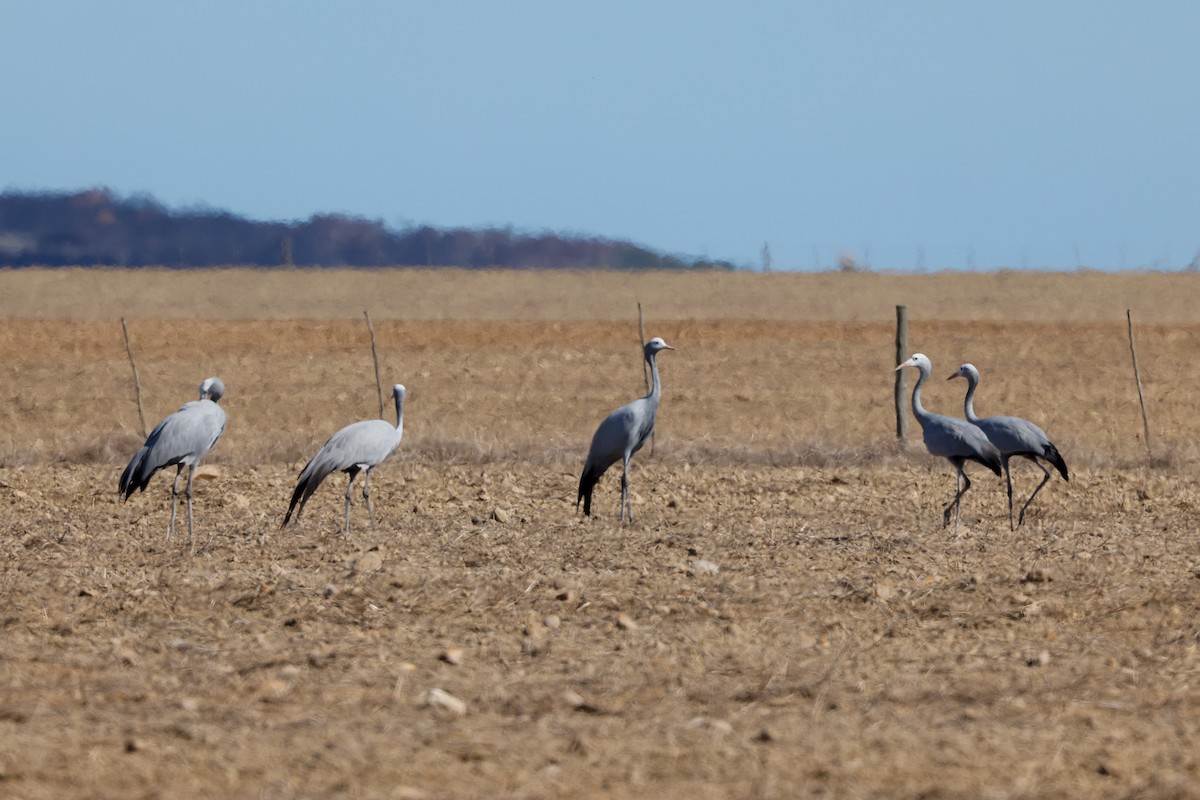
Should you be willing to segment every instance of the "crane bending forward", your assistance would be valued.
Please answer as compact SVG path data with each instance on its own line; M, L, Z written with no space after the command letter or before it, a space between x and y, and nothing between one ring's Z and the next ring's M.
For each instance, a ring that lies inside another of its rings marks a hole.
M620 521L625 521L627 509L629 521L633 522L632 503L628 481L629 467L632 456L642 447L653 431L661 394L660 379L655 357L661 350L675 350L661 338L655 337L644 344L644 357L651 369L652 385L650 393L617 409L602 422L594 434L580 480L576 508L582 500L584 514L590 516L593 490L603 473L620 458L622 462Z
M926 411L920 402L920 392L923 384L932 372L931 362L924 354L918 353L896 367L897 371L906 367L917 368L920 374L912 393L912 411L923 430L923 439L929 454L946 458L953 464L956 470L956 494L944 511L944 525L949 525L950 509L954 509L955 531L957 535L962 497L971 486L971 482L964 469L965 462L974 461L988 467L998 476L1002 474L1002 458L1000 452L989 440L981 429L967 421Z
M168 531L168 540L173 535L178 503L178 485L180 474L186 465L189 469L186 486L186 499L190 548L194 543L193 506L193 474L200 461L215 445L223 433L226 423L226 413L217 403L225 393L225 386L219 378L209 377L200 384L198 400L189 402L159 422L126 467L119 479L119 493L124 502L136 491L144 491L154 473L173 464L178 467L172 486L172 508Z
M1027 509L1038 493L1051 478L1051 474L1038 459L1044 459L1056 468L1065 481L1069 481L1069 472L1065 461L1055 446L1038 426L1022 418L1007 416L977 417L973 407L973 398L980 379L978 369L969 363L964 363L956 372L949 376L947 380L961 377L967 379L968 387L964 402L964 412L968 421L978 426L1001 453L1009 506L1010 530L1023 523ZM1010 469L1010 459L1014 456L1022 456L1030 460L1042 470L1044 477L1020 510L1018 521L1014 525L1013 516L1013 490Z
M397 420L395 427L385 420L377 419L353 423L337 431L306 465L301 472L281 527L286 526L295 512L298 520L307 501L327 476L336 471L347 472L349 479L346 490L343 535L349 535L352 491L354 482L359 472L365 470L362 494L367 506L372 528L376 527L369 489L369 479L372 470L394 452L401 442L403 431L403 407L406 389L402 384L394 384L393 391Z

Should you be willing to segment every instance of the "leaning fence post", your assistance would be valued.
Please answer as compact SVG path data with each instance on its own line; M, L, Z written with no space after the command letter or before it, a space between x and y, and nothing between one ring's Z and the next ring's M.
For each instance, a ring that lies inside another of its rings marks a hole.
M380 419L384 417L384 403L379 361L377 351L375 333L368 310L364 310L364 315L369 332L377 387Z
M896 437L902 441L906 437L908 422L908 415L905 408L905 400L907 392L906 370L897 370L895 374L895 383L894 396L896 419ZM903 362L907 356L908 347L907 342L907 310L905 305L896 305L895 365Z
M639 343L639 348L644 348L646 340L645 337L644 320L642 308L640 301L637 303L638 313ZM648 393L650 386L648 369L644 359L642 360L644 384Z
M639 341L639 347L643 353L646 341L645 334L643 310L640 301L637 303L638 313ZM643 357L642 361L644 382L647 392L649 392L650 386L649 374L647 365ZM654 432L651 431L650 442L651 440L650 455L653 456L655 449L655 439Z
M136 363L132 349L129 335L125 318L121 316L120 320L124 336L124 340L129 360L131 365L135 388L138 411L142 429L142 436L145 437L148 433L144 412L140 380Z
M1126 309L1129 346L1131 352L1132 362L1143 424L1144 439L1148 457L1152 455L1151 440L1145 401L1135 345L1131 313L1131 309Z

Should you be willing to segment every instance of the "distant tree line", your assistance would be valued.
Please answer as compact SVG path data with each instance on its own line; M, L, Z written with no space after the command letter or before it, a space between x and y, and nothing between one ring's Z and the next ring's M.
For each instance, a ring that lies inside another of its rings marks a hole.
M170 210L146 195L121 198L105 188L72 193L14 192L0 193L0 266L108 265L133 267L154 266L181 268L239 265L264 266L432 266L534 268L604 268L627 269L731 268L730 263L682 259L619 240L514 233L511 229L437 229L427 225L402 231L389 228L380 221L336 214L316 215L302 222L261 222L214 210Z

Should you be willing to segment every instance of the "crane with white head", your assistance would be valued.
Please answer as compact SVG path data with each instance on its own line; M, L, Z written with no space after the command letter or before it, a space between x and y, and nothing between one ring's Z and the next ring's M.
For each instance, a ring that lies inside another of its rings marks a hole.
M1051 478L1051 473L1038 459L1043 459L1054 466L1065 480L1069 481L1068 469L1064 459L1042 429L1026 419L1008 416L977 417L973 405L973 400L980 378L978 370L972 363L965 363L946 379L965 378L968 384L964 405L966 419L980 428L1000 452L1005 476L1011 530L1023 523L1027 509L1038 493ZM1044 477L1020 510L1018 521L1014 525L1013 489L1010 468L1010 458L1020 456L1030 460L1042 470Z
M629 521L633 522L632 503L628 479L630 462L633 454L640 450L653 431L657 411L661 396L661 384L655 357L661 351L675 349L658 336L646 342L643 348L644 359L650 366L652 385L650 393L619 408L603 420L594 434L580 480L576 508L582 500L584 514L590 516L592 496L595 485L606 470L618 460L622 461L620 521L625 521L627 508Z
M401 442L403 431L403 414L406 389L402 384L394 384L393 391L397 420L395 426L382 419L366 420L351 424L334 433L302 470L281 527L286 526L291 519L294 510L298 521L308 500L327 476L338 471L347 473L349 478L345 494L345 503L343 535L349 535L351 501L354 482L359 472L364 472L363 494L373 530L375 522L369 487L371 471L394 452Z
M923 408L920 397L922 385L932 373L931 361L925 354L917 353L896 367L896 371L908 367L919 370L919 377L912 393L912 411L923 430L923 439L928 453L948 459L956 469L956 494L944 511L944 525L949 525L950 511L953 507L956 535L958 530L961 502L962 497L971 486L971 482L964 469L966 463L972 461L986 466L997 475L1002 475L1002 461L1000 452L989 440L982 430L968 421L930 412Z
M200 384L198 400L189 402L159 422L123 471L119 480L119 492L122 500L126 500L136 491L144 491L154 473L163 468L174 465L178 468L172 485L172 508L168 531L168 540L173 535L178 503L178 485L180 474L185 466L189 468L186 486L186 499L190 548L194 545L193 507L193 476L197 465L219 440L226 426L226 412L217 404L225 392L225 386L219 378L209 377Z

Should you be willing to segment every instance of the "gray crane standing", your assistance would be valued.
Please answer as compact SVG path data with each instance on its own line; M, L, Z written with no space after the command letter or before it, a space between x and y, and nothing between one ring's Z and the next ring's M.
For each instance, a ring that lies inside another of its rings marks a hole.
M944 525L948 525L952 507L954 511L955 531L957 535L962 497L971 486L971 482L964 469L966 462L973 461L988 467L998 476L1002 474L1002 458L1000 452L989 440L982 430L968 421L926 411L921 403L920 396L922 385L932 373L931 361L924 354L918 353L896 367L896 371L908 367L917 368L920 374L912 394L912 406L913 414L922 427L925 446L930 454L948 459L956 469L956 494L944 511Z
M652 433L661 395L660 379L655 357L661 350L675 350L661 338L655 337L644 344L644 357L651 369L652 385L650 393L619 408L604 419L593 436L580 480L576 508L582 500L584 514L590 516L592 496L595 485L606 470L620 458L622 462L620 521L624 522L627 508L629 521L633 522L632 503L628 481L629 467L632 456L641 448Z
M406 388L400 384L394 384L393 389L397 421L394 427L385 420L376 419L353 423L334 433L302 470L281 527L287 526L294 510L298 520L307 501L327 476L336 471L347 472L349 479L346 490L343 534L348 536L350 528L350 514L353 484L359 472L365 470L362 494L367 506L372 527L376 528L368 481L372 470L394 452L401 442L403 431L403 410Z
M1022 418L1007 416L977 417L973 407L973 398L980 379L978 369L970 363L964 363L956 372L949 376L947 380L961 377L967 380L968 386L964 402L964 410L967 420L982 429L990 441L1000 451L1007 488L1010 528L1014 530L1017 525L1023 524L1027 509L1037 494L1050 479L1052 475L1038 459L1044 459L1055 467L1065 480L1070 481L1067 465L1055 446L1038 426ZM1018 523L1013 523L1013 490L1010 469L1010 459L1014 456L1022 456L1030 460L1043 471L1044 477L1021 509Z
M186 499L189 537L189 547L194 546L193 506L193 475L199 462L215 445L223 433L226 423L226 413L218 404L225 391L225 386L219 378L209 377L200 384L198 400L189 402L159 422L123 471L119 480L119 493L124 502L136 491L144 491L154 473L163 468L174 465L178 468L172 486L172 508L168 531L168 540L173 535L178 503L178 485L180 474L186 465L189 469L186 486Z

